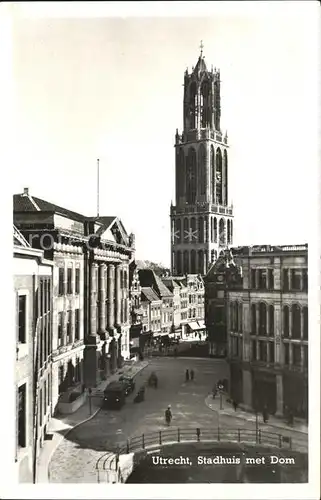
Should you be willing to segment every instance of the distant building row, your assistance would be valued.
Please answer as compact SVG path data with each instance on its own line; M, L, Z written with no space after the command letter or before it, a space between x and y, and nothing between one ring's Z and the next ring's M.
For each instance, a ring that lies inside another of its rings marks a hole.
M204 318L204 284L201 275L188 275L184 277L157 276L155 272L149 269L139 269L134 261L130 265L130 293L132 298L131 305L131 341L134 349L141 348L147 341L175 337L184 340L195 340L206 337Z

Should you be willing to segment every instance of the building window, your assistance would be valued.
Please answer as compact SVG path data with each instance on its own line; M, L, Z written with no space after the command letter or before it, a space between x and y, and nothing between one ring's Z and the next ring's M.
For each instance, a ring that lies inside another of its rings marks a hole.
M303 338L306 340L308 340L308 307L304 307L303 310Z
M259 306L259 335L266 335L267 317L266 304L264 303L260 303Z
M77 268L75 270L75 293L78 294L80 293L80 270L81 269Z
M269 307L269 335L274 335L274 307L275 306L271 305Z
M251 271L251 288L254 289L256 288L256 269L252 268Z
M267 361L267 346L266 342L259 341L259 360L265 362Z
M63 312L58 312L58 347L63 345Z
M269 342L269 359L270 363L274 363L275 362L274 349L274 342Z
M268 286L269 290L273 290L274 288L274 270L272 269L268 269Z
M288 269L283 269L283 284L282 282L283 288L283 292L288 292L289 290L289 276Z
M256 306L257 305L253 304L251 306L251 332L252 334L256 334L257 329L256 320Z
M289 308L288 306L284 306L283 311L283 333L284 337L289 337Z
M300 291L301 289L301 273L299 269L292 269L291 272L291 289L295 291Z
M243 328L243 305L241 304L239 304L239 332L242 332Z
M59 382L58 391L60 395L63 391L64 392L65 385L64 376L64 367L62 364L59 368L59 373L58 380Z
M287 343L283 345L284 353L284 363L285 365L289 365L289 344Z
M296 339L300 339L301 335L301 312L299 306L295 303L292 307L292 338Z
M47 408L47 381L44 381L44 414L46 414Z
M81 368L80 359L78 358L76 359L75 374L75 382L77 383L81 381Z
M79 309L75 309L75 341L78 341L80 338L80 313Z
M72 331L72 321L71 314L72 316L72 311L68 310L70 311L67 311L67 344L71 343L72 337L71 339Z
M19 295L19 307L18 328L18 339L19 343L26 343L26 305L27 301L26 299L26 295Z
M26 384L22 384L18 389L18 447L26 447L26 391Z
M60 267L59 269L58 282L58 292L59 296L64 295L64 268Z
M308 369L309 360L308 357L308 346L305 346L303 347L304 351L304 367L307 371Z
M67 294L72 294L72 269L70 266L67 270Z
M263 290L267 288L267 273L266 269L259 269L259 279L258 288Z
M256 341L251 341L251 358L254 362L256 359Z
M308 273L307 269L303 269L302 274L302 287L303 291L308 291Z
M301 362L301 346L297 344L294 344L292 345L293 349L293 364L296 366L300 366Z

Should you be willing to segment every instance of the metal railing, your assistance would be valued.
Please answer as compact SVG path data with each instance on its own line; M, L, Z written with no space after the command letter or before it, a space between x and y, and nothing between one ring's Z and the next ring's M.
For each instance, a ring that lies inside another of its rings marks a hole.
M99 472L112 472L117 473L119 469L119 459L120 455L124 455L161 446L170 444L199 442L206 443L229 443L268 446L276 447L285 450L291 450L296 448L296 443L292 443L292 438L281 434L273 433L259 429L252 430L248 429L229 429L217 427L218 428L172 428L144 434L130 438L125 444L118 446L116 452L108 452L102 455L96 463L96 469L98 476L98 482L100 482L99 476Z

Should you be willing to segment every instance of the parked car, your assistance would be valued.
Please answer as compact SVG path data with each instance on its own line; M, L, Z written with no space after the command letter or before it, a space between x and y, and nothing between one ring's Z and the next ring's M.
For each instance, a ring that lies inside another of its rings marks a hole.
M125 403L126 393L125 385L121 382L111 382L104 391L104 402L103 407L110 409L121 409Z
M124 385L125 389L126 396L133 392L135 388L135 385L134 378L129 376L123 375L119 377L119 381Z

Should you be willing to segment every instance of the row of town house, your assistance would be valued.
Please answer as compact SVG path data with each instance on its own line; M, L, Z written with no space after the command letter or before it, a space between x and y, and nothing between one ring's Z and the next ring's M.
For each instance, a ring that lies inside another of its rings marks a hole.
M206 332L204 318L204 284L201 275L187 275L183 277L159 276L152 270L138 267L137 263L133 261L130 265L130 294L132 298L131 305L131 343L133 351L141 350L147 343L151 345L151 340L161 340L177 338L183 341L206 340Z
M303 245L281 246L260 245L251 247L237 247L222 251L218 259L212 266L205 278L205 319L209 340L210 352L215 356L226 356L230 367L230 396L245 408L261 411L265 406L269 413L278 416L287 417L291 412L293 416L308 419L308 290L308 244Z
M130 355L130 320L129 265L134 256L134 236L127 234L121 221L116 217L89 218L30 195L26 188L23 194L14 195L14 280L16 311L17 351L16 387L17 391L17 460L21 480L32 480L34 465L47 433L47 427L50 417L56 413L69 413L76 410L85 401L88 389L107 379ZM34 449L30 448L35 443Z

